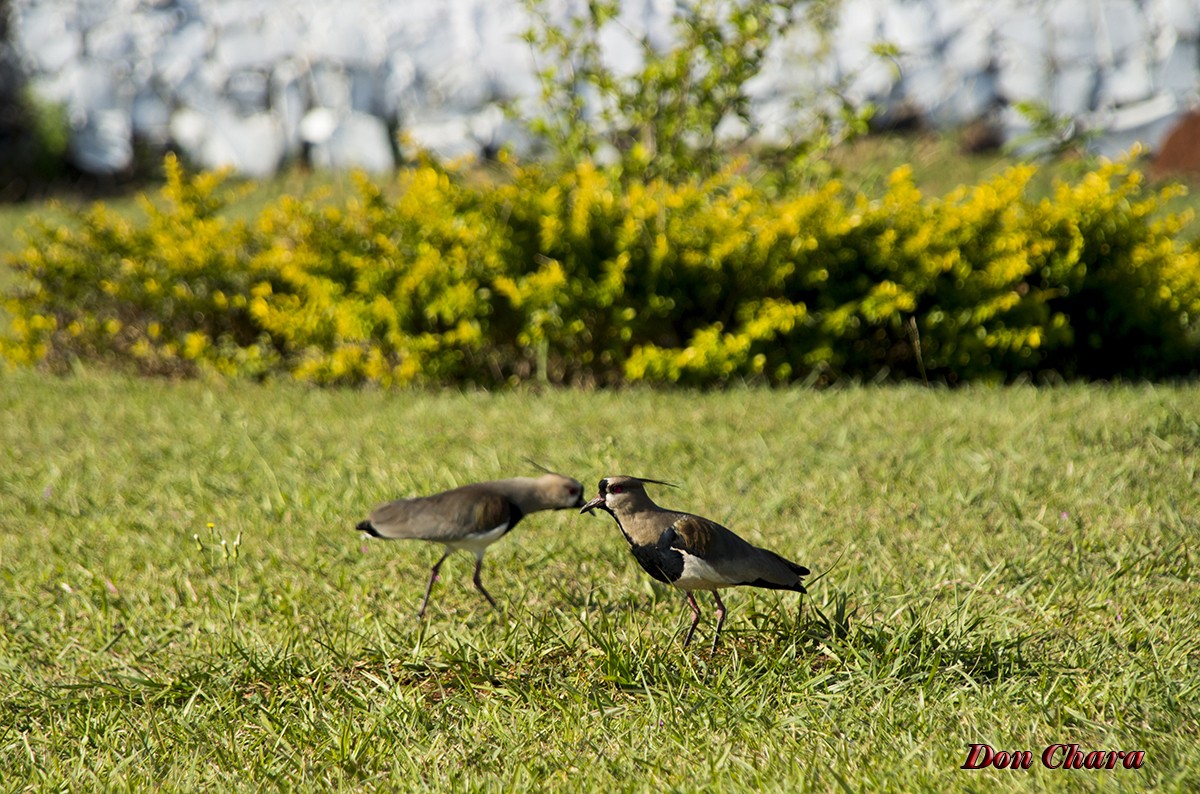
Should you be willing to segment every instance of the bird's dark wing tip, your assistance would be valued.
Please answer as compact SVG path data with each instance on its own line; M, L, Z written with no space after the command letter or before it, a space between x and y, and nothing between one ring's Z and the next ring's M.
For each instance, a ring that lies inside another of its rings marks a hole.
M369 520L364 520L357 524L355 528L360 531L366 532L373 537L382 537Z

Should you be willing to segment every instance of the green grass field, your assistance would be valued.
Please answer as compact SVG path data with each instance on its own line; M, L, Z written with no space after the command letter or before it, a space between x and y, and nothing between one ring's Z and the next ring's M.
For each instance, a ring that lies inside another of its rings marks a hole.
M1197 559L1200 386L928 391L910 388L813 391L458 393L317 391L290 387L155 382L84 373L62 380L11 372L0 379L0 678L0 790L465 790L884 791L1049 789L1194 791L1200 776L1200 628ZM572 474L592 489L603 474L628 473L674 480L680 487L654 493L663 505L699 512L822 573L807 599L766 591L726 590L730 615L717 654L708 655L709 616L690 649L680 649L689 614L679 592L653 584L636 566L611 519L563 512L532 515L487 555L485 580L503 608L494 612L470 586L471 558L464 552L448 560L424 624L413 619L429 567L441 549L418 543L369 542L351 528L375 502L479 479L533 473L525 456ZM1085 749L1144 750L1141 770L960 770L971 742L1032 751L1072 741Z

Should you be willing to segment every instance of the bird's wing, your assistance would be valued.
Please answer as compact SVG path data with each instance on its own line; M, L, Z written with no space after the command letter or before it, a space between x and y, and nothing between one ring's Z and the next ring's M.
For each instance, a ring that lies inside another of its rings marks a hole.
M776 553L754 546L727 528L709 519L683 513L660 537L660 543L704 560L711 569L731 583L766 587L801 588L800 577L808 573L807 568L790 562Z
M398 500L378 506L370 515L370 521L381 537L397 539L419 539L433 541L451 541L490 531L502 526L510 527L519 516L509 501L501 495L484 491L471 491L462 488L426 497Z
M665 530L659 540L659 545L673 548L705 560L715 553L727 551L728 541L722 538L723 533L736 541L741 539L717 523L703 517L687 514L680 514L678 518Z

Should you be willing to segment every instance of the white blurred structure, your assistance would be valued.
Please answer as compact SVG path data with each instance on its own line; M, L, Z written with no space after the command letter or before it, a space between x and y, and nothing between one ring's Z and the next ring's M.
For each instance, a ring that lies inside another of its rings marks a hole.
M534 101L538 92L532 53L519 36L529 23L519 0L294 0L11 0L14 42L33 90L44 99L65 104L73 124L72 156L80 169L111 174L130 167L135 137L153 147L176 146L201 166L231 166L249 175L264 176L303 153L316 166L387 171L395 166L395 132L447 158L477 154L505 143L526 146L529 136L497 110L501 100ZM1101 133L1092 143L1102 154L1117 154L1139 140L1154 149L1173 120L1200 101L1200 0L845 0L829 57L818 64L800 55L812 47L801 39L779 43L769 68L753 81L757 130L767 139L800 122L794 98L812 93L814 81L846 80L850 100L917 112L937 126L961 125L991 113L1009 137L1024 131L1026 122L1011 106L1021 100L1041 100L1056 116L1068 116ZM638 55L633 36L669 43L675 0L625 0L621 29L601 38L614 67L623 68ZM883 62L870 51L878 41L896 45L900 53L895 63Z

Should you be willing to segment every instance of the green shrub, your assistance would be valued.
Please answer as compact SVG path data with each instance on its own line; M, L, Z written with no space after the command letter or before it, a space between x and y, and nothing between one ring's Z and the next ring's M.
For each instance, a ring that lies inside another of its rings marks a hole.
M78 231L40 226L15 264L25 279L8 301L12 329L0 350L9 361L62 369L75 359L94 360L150 374L282 375L323 384L512 383L535 378L555 383L655 382L714 385L740 379L779 383L852 379L1006 380L1052 372L1071 378L1166 377L1195 373L1200 349L1200 247L1178 239L1183 220L1162 211L1170 192L1149 190L1126 162L1104 165L1037 201L1026 194L1033 167L1017 167L986 182L934 198L920 196L906 168L895 172L882 196L851 195L835 182L813 191L770 196L731 171L682 183L622 179L584 162L566 173L514 167L509 178L487 183L424 164L382 187L361 178L355 198L335 205L287 197L247 224L225 220L219 176L187 174L171 159L161 202L144 201L144 221L117 217L99 205L81 215Z
M706 178L721 170L733 150L750 142L757 131L748 87L771 57L788 57L791 69L812 70L828 55L829 31L835 27L840 0L762 0L753 3L698 0L676 4L672 18L672 41L667 45L644 36L637 40L639 63L616 68L604 60L601 42L606 34L621 31L619 0L590 0L567 10L545 0L522 0L533 22L523 36L533 50L541 87L541 106L529 126L543 139L560 169L599 157L613 161L617 172L634 181L662 177L676 182L698 175ZM777 151L779 164L770 179L788 184L811 177L825 162L816 155L866 130L872 107L853 108L841 91L853 75L844 75L844 83L807 92L799 87L793 103L802 121L787 131L791 140ZM801 33L806 45L801 51L771 55L771 47Z

